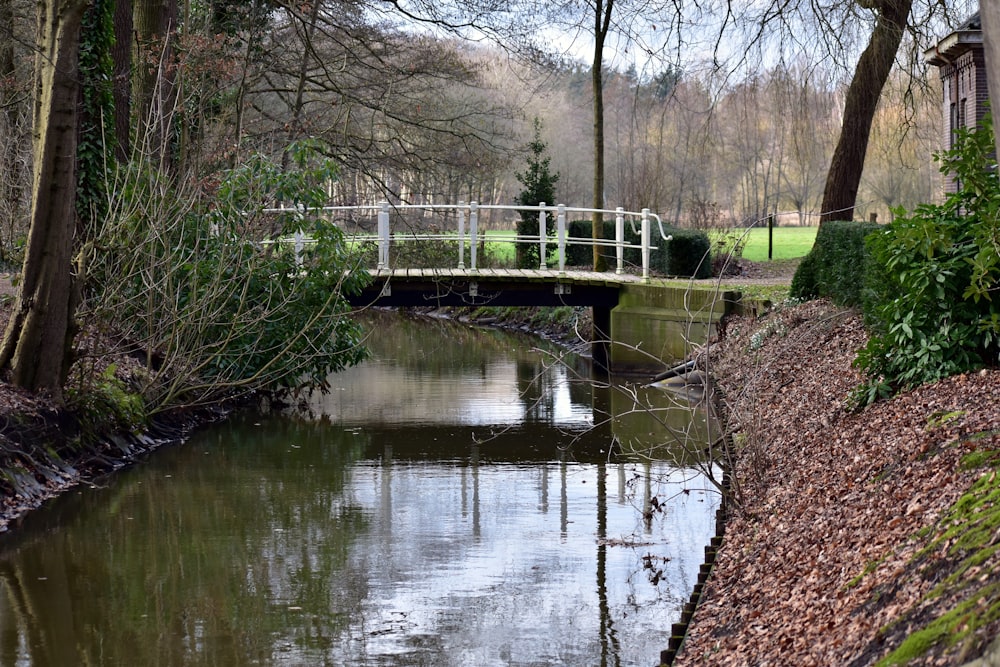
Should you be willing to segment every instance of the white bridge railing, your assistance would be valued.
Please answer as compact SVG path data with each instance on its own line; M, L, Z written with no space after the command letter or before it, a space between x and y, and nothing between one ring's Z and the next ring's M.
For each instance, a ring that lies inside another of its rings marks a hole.
M614 209L597 209L541 204L534 206L485 205L475 202L452 204L394 204L384 201L373 205L323 207L320 211L331 216L339 214L358 214L367 219L375 218L374 232L345 232L353 242L376 242L378 249L377 271L389 269L389 251L393 242L445 240L458 243L456 268L477 271L477 249L481 242L536 244L539 249L539 270L549 270L547 263L548 250L554 242L547 234L550 222L554 222L558 272L565 272L567 245L615 247L617 260L616 273L621 274L625 272L624 251L628 248L640 249L643 279L649 279L650 254L656 247L651 244L651 225L655 224L660 238L669 242L672 237L664 233L661 217L644 208L640 212L627 211L621 207ZM488 238L480 229L480 215L485 211L535 212L538 216L539 234ZM568 216L598 213L615 220L615 239L598 239L568 236ZM435 231L393 230L391 222L394 213L402 219L407 211L419 211L423 219L428 215L443 214L434 218ZM640 239L638 244L625 242L625 226L626 222ZM300 233L294 239L297 253L311 240ZM265 212L288 212L294 208L265 209ZM454 229L448 229L439 223L453 220ZM469 265L465 266L467 240L469 247Z

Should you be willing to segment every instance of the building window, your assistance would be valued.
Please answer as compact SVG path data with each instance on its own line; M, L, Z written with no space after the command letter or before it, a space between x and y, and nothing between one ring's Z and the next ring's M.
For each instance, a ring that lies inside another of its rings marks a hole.
M957 121L958 113L957 106L953 101L950 105L950 110L948 148L953 148L955 144L956 134L958 127Z

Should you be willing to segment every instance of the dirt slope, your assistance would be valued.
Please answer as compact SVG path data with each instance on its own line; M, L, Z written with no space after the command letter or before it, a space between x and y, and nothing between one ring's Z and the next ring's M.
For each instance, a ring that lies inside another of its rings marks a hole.
M960 376L901 395L856 414L846 409L846 398L861 378L850 363L866 338L859 316L820 301L775 311L756 322L731 321L720 344L706 356L725 394L724 402L742 452L734 477L742 505L730 522L712 574L675 665L869 665L900 649L893 664L957 665L981 654L1000 626L1000 501L994 450L1000 449L1000 372L993 370Z

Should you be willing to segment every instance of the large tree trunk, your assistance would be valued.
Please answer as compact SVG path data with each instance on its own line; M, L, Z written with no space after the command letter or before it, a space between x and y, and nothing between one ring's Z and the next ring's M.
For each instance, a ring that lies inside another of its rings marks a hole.
M113 87L116 141L116 159L120 162L127 162L131 151L131 113L133 30L133 0L116 0L113 20L114 26L115 42L112 48L113 70L114 76Z
M890 72L903 35L913 0L883 0L876 4L878 11L877 22L868 45L859 60L846 96L842 131L833 155L827 178L821 210L820 224L832 220L853 220L858 188L862 175L872 122L882 90Z
M597 0L594 6L595 12L594 36L595 46L592 68L594 163L592 209L604 209L605 167L604 115L603 86L603 54L606 37L609 29L614 0ZM592 236L595 241L603 237L603 214L596 212L592 216ZM606 268L602 253L603 247L595 243L593 247L593 266L595 271L602 271Z
M137 73L133 80L133 91L132 100L139 115L139 131L144 136L136 137L136 141L144 143L148 159L164 173L173 173L174 159L170 130L176 100L175 71L170 62L173 56L172 38L177 26L177 0L135 0L133 11L133 27L135 38Z
M75 226L76 160L79 82L77 75L81 16L87 4L87 0L52 0L38 3L37 44L34 111L32 208L30 226L21 277L21 288L0 349L0 369L10 369L12 383L34 391L45 390L60 398L69 358L72 283L71 258Z

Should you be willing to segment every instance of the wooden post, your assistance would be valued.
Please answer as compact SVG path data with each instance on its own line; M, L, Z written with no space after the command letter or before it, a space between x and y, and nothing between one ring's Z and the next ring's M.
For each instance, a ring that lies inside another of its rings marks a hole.
M774 214L768 215L768 260L771 260L773 257L773 236Z

